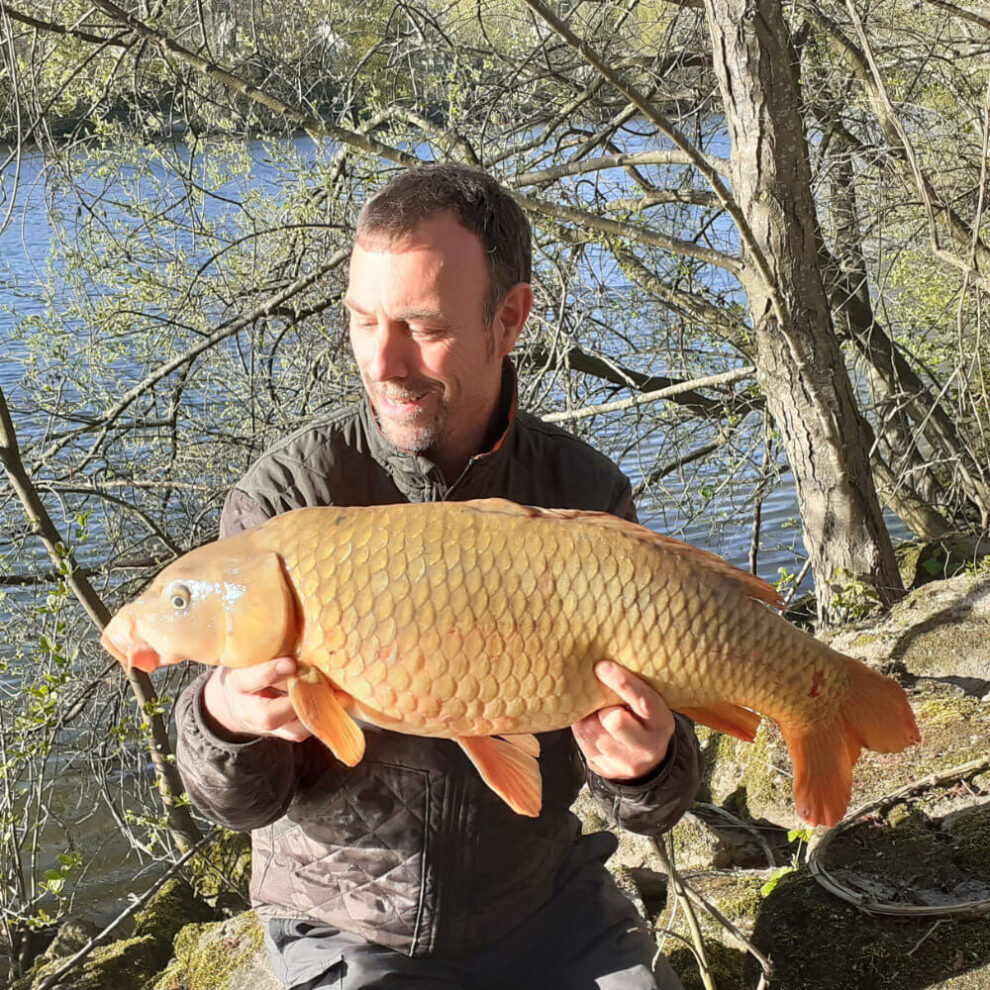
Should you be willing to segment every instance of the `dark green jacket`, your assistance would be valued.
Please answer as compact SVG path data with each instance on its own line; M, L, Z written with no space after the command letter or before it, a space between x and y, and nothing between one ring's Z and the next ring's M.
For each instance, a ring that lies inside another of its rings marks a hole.
M401 735L366 725L367 754L357 768L342 767L316 738L297 744L269 737L239 744L218 739L205 724L201 707L203 677L193 684L177 702L177 765L194 803L209 817L234 829L253 830L252 900L261 917L309 917L413 955L453 955L492 943L550 898L558 869L580 836L579 823L569 810L585 778L609 817L634 830L650 832L671 827L692 803L700 779L697 743L690 723L679 716L667 759L647 782L614 785L586 771L570 730L542 734L543 811L536 820L517 815L487 787L454 741ZM361 505L499 496L538 506L602 510L635 519L629 482L611 462L571 435L515 408L514 378L507 370L500 421L505 427L486 454L474 458L452 486L427 459L397 449L384 438L365 403L298 431L261 457L228 496L220 524L224 536L291 509L311 505Z

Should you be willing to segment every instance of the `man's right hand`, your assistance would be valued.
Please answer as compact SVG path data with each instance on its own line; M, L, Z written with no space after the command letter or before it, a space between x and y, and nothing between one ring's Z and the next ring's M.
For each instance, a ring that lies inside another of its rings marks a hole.
M295 673L296 662L288 657L279 657L265 663L238 669L218 667L206 682L203 697L204 711L209 728L222 739L231 742L242 742L260 736L272 736L295 742L308 738L311 734L298 719L287 694L287 678Z

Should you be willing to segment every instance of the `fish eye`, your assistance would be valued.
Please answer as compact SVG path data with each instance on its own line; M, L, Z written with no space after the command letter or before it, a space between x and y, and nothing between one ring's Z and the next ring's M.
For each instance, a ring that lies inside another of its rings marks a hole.
M171 605L177 610L183 610L189 607L191 599L191 594L188 588L183 585L173 585L169 590L168 594Z

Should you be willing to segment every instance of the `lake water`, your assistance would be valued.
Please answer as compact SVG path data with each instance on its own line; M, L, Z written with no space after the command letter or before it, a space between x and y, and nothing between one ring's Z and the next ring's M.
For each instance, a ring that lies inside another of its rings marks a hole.
M0 238L0 382L12 407L20 406L23 352L11 334L16 320L32 314L43 316L59 303L58 298L39 298L37 289L48 281L48 267L52 260L52 230L47 219L45 198L49 193L40 157L28 154L23 162L16 211ZM63 765L64 785L59 800L61 813L74 823L74 841L88 851L103 847L85 876L77 883L76 912L108 920L121 906L134 884L135 872L149 868L149 858L135 859L121 840L113 823L105 814L93 813L94 795L88 790L84 766ZM740 567L748 568L752 529L752 483L720 492L721 478L701 475L691 482L710 485L712 494L703 517L687 518L671 505L666 511L656 504L642 513L647 524L723 555ZM779 568L798 571L803 555L793 489L785 482L768 493L763 505L759 573L770 581L776 579ZM644 467L663 459L664 436L645 437L620 464L635 482L641 478ZM253 148L255 164L250 179L264 185L271 180L271 165L261 144ZM644 367L636 370L677 375L678 368ZM0 549L0 569L16 570L17 561L4 560ZM2 191L8 196L13 192L9 175L2 177ZM12 520L19 509L9 504L5 510ZM668 482L672 495L677 496L677 482ZM89 552L99 557L99 540ZM135 477L141 476L141 464L134 464ZM31 438L30 425L20 441ZM595 429L608 430L607 420Z

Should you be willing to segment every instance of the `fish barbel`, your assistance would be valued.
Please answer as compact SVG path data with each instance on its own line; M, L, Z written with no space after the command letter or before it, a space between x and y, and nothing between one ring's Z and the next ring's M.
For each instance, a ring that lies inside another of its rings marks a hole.
M122 662L148 670L185 659L240 668L289 654L299 663L287 689L298 718L348 766L361 761L365 738L355 718L393 731L456 739L491 787L521 814L538 815L542 800L536 733L563 728L620 699L593 674L596 662L610 658L658 690L670 708L713 728L752 742L762 713L777 721L792 756L796 809L808 823L832 825L842 817L849 801L853 767L863 747L892 753L920 740L913 714L901 686L799 630L766 606L780 604L774 588L709 553L608 514L522 507L504 499L471 502L301 508L277 516L257 527L197 548L166 567L139 598L123 607L106 627L101 643Z

